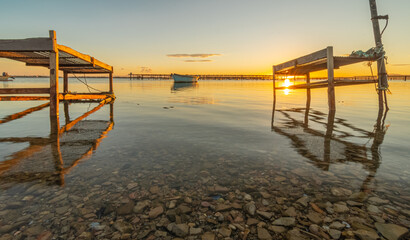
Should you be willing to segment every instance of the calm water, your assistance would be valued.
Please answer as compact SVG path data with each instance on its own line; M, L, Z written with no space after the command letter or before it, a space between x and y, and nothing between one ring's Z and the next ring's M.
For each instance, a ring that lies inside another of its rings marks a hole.
M328 116L326 89L312 89L312 99L308 114L306 110L306 90L278 91L275 115L272 124L272 84L268 81L204 81L194 85L173 86L173 81L130 81L126 79L115 79L115 103L105 105L60 136L60 157L50 131L49 108L45 107L21 118L0 124L0 233L16 236L30 236L46 231L63 238L73 237L88 231L90 223L95 222L108 226L118 218L112 214L101 218L97 211L102 208L116 207L132 199L136 201L148 199L157 204L168 206L170 200L186 196L201 201L215 195L226 199L230 193L249 193L258 204L261 192L269 192L275 205L268 208L277 216L305 195L324 209L326 202L346 201L359 192L386 201L381 205L364 200L357 215L365 219L369 218L369 205L377 205L379 212L373 213L386 221L409 227L410 175L409 152L410 84L406 82L391 82L388 98L390 110L378 120L377 96L373 85L338 87L336 91L337 110L335 116ZM60 103L60 126L64 125L96 107L98 103L73 103L66 106ZM42 102L0 102L0 119L6 120L9 115L46 103ZM4 87L47 87L47 79L18 79ZM92 86L105 90L105 79L88 79ZM147 228L149 221L141 217L141 221L133 226L137 232ZM70 79L70 87L81 92L88 91L84 86ZM113 237L114 228L108 228L96 237ZM41 229L36 233L27 232L33 225ZM341 221L348 221L348 216L338 216ZM123 217L131 222L133 217Z

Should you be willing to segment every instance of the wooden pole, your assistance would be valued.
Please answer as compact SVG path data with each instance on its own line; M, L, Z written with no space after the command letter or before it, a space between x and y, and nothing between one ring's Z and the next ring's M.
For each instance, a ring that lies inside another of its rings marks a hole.
M109 92L112 93L113 93L113 72L110 72L109 75Z
M310 73L307 73L306 76L307 91L306 104L304 124L307 126L308 126L308 118L310 109L311 97L310 80Z
M377 60L378 82L378 91L379 107L380 111L383 111L383 98L384 98L383 94L383 90L384 90L389 87L388 86L387 79L387 74L384 61L383 57ZM369 0L373 30L375 42L377 48L381 48L383 47L381 35L377 10L376 0Z
M57 184L63 186L64 184L64 175L62 172L64 164L63 162L60 145L60 136L59 131L60 133L59 116L57 115L55 116L50 116L50 123L51 129L50 134L51 146L52 154L54 161L55 166L55 170L58 175Z
M334 63L333 48L334 47L330 46L328 47L327 48L327 63L328 83L328 102L329 110L333 110L332 111L336 110L335 103L335 99L334 80Z
M379 22L377 9L376 0L369 0L370 5L371 17L375 42L377 48L381 48L383 47L382 40L382 35L381 37ZM387 75L384 59L384 58L380 58L377 62L378 71L379 83L379 88L388 88Z
M114 102L111 102L110 105L110 122L114 122Z
M276 85L275 78L275 68L273 65L273 72L272 76L273 82L273 104L272 115L271 126L272 130L274 126L274 116L276 105L276 88L275 83Z
M330 155L331 157L331 144L332 136L334 128L335 112L335 110L329 110L328 117L327 127L324 142L324 153L323 160L325 165L326 163L326 171L329 167L329 165L331 160Z
M63 73L64 77L64 84L63 91L64 93L68 93L68 72L64 71Z
M49 58L50 78L50 116L58 116L59 114L59 103L58 82L59 60L59 55L56 40L56 35L55 31L51 30L50 30L49 34L53 42L53 50L50 54Z
M69 107L69 102L65 101L64 102L64 107L65 123L66 125L70 123Z

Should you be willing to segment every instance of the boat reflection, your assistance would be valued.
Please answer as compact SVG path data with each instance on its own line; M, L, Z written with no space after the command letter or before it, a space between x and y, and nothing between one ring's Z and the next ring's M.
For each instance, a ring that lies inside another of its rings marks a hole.
M194 89L198 87L198 83L196 82L182 83L178 83L174 82L171 88L171 92L177 92L181 91L190 90Z
M380 147L383 142L388 126L385 126L385 119L387 115L387 111L379 111L373 132L355 126L351 124L345 119L335 117L335 111L331 111L327 114L316 110L310 109L310 93L305 108L296 108L284 110L275 110L275 99L273 105L271 125L271 130L290 139L292 145L300 155L306 158L315 166L327 172L332 164L348 162L360 163L368 173L361 187L361 191L368 191L378 169L381 163ZM275 123L275 112L279 113L276 117L277 121Z
M59 117L50 117L50 133L48 137L16 137L0 138L0 143L27 143L30 145L21 151L16 152L0 163L0 184L4 187L11 187L17 183L34 182L34 181L49 184L64 185L64 175L68 173L83 160L91 156L107 133L112 130L114 125L113 114L113 100L109 99L101 102L96 107L73 120L70 119L69 110L70 103L64 102L65 125L60 128L60 121ZM12 121L23 117L30 113L43 109L49 106L49 102L26 110L6 117L0 120L0 124ZM108 120L93 120L85 119L89 116L105 106L110 107L110 115Z

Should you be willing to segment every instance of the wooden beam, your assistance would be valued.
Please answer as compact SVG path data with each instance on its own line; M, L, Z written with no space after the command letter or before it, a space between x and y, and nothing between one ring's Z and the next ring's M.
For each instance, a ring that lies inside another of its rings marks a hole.
M275 65L275 69L277 73L278 72L286 68L292 67L303 64L316 61L320 59L326 58L327 49L323 49L315 52L298 58L278 65Z
M49 94L50 92L50 88L0 88L0 94Z
M42 101L47 100L47 102L50 98L47 96L0 96L0 101Z
M72 68L76 69L87 68L93 69L93 68L92 64L61 64L59 65L60 69L66 68L67 69ZM26 63L26 66L36 66L46 67L50 66L46 63L42 62L37 62L39 63Z
M333 47L329 46L328 48L327 46L327 63L328 83L328 102L329 110L332 111L336 110L335 103L335 99L334 80L334 64L333 51Z
M59 53L57 48L56 51L50 53L49 61L50 67L49 65L50 73L50 117L57 116L59 115L59 98L58 87L59 57ZM56 36L54 31L50 31L50 38L54 41L54 45L56 45Z
M76 51L66 46L62 45L57 45L58 49L59 50L65 52L78 58L100 67L107 70L111 72L113 71L113 67L106 64L98 60L93 58L90 56Z
M69 94L61 94L60 96L60 100L77 100L94 99L101 99L99 100L106 99L107 97L111 97L111 95L109 94L71 94L67 93Z
M63 91L64 93L68 93L68 74L65 70L63 73L63 82L64 80Z
M51 39L49 38L30 38L26 39L16 39L4 40L0 40L0 51L16 52L33 51L52 51L53 49L53 44Z
M112 93L113 93L113 74L111 71L109 74L109 92Z

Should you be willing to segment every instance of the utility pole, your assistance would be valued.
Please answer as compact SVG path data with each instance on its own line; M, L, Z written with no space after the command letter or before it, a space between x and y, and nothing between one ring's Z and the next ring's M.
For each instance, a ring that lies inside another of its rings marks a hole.
M373 23L373 29L376 47L376 49L378 49L383 48L382 40L382 37L380 32L379 19L383 19L388 20L388 15L383 16L379 16L377 12L377 9L376 0L369 0L370 6L372 25ZM384 53L382 57L377 60L378 83L379 105L379 106L382 110L383 106L383 91L385 94L385 92L388 87L387 76L386 68L384 60ZM383 52L385 51L382 49Z

